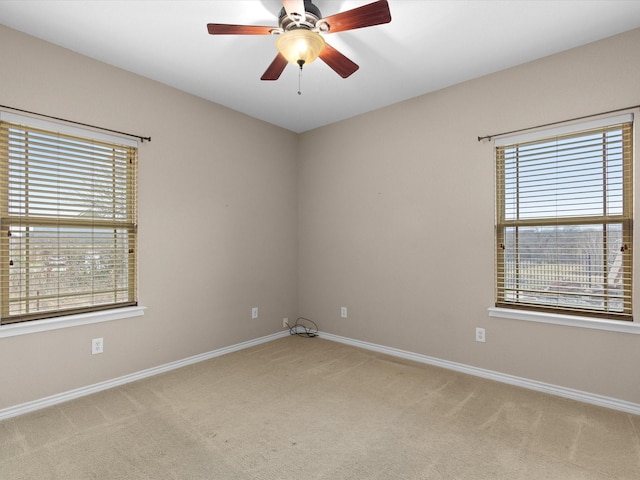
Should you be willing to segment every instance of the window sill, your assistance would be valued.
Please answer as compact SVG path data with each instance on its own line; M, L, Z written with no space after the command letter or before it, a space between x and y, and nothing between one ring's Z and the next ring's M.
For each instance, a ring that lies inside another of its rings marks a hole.
M602 320L595 318L565 315L505 308L489 307L488 312L489 316L496 317L560 325L609 331L634 334L640 334L640 324L638 323L615 320Z
M59 329L128 318L143 315L145 307L136 306L134 307L127 307L88 313L79 314L40 320L4 325L0 326L0 338L30 334Z

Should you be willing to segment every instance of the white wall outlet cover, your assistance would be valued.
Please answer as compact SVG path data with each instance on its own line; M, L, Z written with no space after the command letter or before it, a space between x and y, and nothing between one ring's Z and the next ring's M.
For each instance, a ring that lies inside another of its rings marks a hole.
M92 354L98 354L103 353L104 344L103 339L104 338L94 338L96 339L92 339L92 344L91 342L92 350Z
M253 307L252 309L251 316L252 314L252 319L257 319L258 317L258 307Z

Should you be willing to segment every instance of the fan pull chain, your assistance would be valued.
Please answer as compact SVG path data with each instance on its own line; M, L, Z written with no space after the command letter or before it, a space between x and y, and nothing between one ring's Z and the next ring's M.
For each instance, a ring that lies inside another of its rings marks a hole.
M301 82L302 68L302 64L300 64L299 75L298 83L299 85L298 91L298 95L301 95Z

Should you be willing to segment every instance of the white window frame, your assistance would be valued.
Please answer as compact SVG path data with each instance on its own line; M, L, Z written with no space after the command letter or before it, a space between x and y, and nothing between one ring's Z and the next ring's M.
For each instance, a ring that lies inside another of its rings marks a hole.
M4 338L37 333L66 328L130 318L144 315L145 308L138 299L138 305L134 306L108 309L98 311L60 316L10 324L0 325L0 338ZM138 147L138 142L128 138L54 122L4 111L0 111L0 121L20 123L34 127L50 130L72 135L88 137L109 142L117 143L134 147Z
M561 313L547 312L491 306L486 310L489 317L549 324L555 325L607 331L630 334L640 334L640 323L636 317L633 321L626 321L612 320ZM495 147L516 143L536 140L603 126L631 121L639 114L640 110L634 109L633 111L612 117L606 115L587 122L572 122L558 127L527 131L523 133L495 137L492 152L495 152ZM634 172L634 186L636 171L635 165L636 151L636 145L638 145L638 136L636 126L634 121L633 132L634 150L633 154ZM633 266L633 273L635 278L638 268L638 259L635 259ZM634 222L633 231L637 239L636 222ZM636 296L634 287L632 300L635 305ZM493 283L495 287L496 282L494 269ZM637 194L634 187L634 199Z

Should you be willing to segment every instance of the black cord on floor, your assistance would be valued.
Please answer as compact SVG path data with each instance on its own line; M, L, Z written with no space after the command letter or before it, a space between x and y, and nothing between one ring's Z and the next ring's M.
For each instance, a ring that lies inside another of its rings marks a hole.
M291 335L296 335L311 338L318 336L318 329L316 323L311 320L307 319L303 317L298 317L294 325L292 326L286 325L289 327L289 331Z

